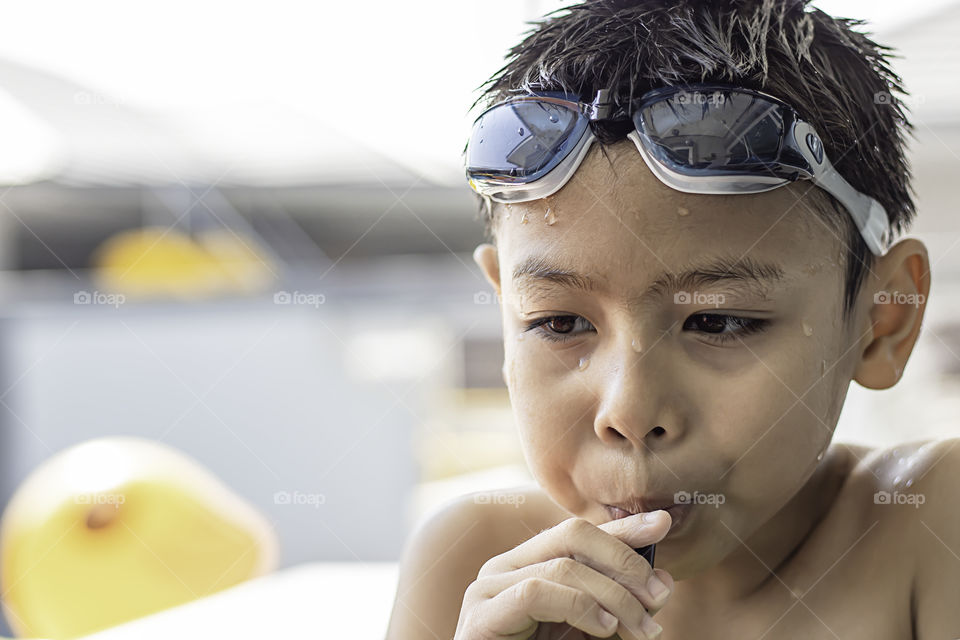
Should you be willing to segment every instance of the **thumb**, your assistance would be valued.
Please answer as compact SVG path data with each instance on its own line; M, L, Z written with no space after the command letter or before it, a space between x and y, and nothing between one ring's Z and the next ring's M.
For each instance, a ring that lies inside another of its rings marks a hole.
M616 537L631 547L636 548L656 543L662 539L668 533L671 523L671 518L668 512L662 509L650 512L634 514L627 517L614 520L598 525L599 528ZM651 520L645 522L644 516Z

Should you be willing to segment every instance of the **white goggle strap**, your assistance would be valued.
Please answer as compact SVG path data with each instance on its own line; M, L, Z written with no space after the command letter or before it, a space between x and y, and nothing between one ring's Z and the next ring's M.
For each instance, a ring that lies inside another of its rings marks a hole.
M796 120L793 133L801 152L814 169L813 182L838 199L848 211L855 222L863 238L873 254L883 256L888 251L890 239L889 223L885 209L878 201L854 189L835 169L823 150L822 142L809 124L802 120Z

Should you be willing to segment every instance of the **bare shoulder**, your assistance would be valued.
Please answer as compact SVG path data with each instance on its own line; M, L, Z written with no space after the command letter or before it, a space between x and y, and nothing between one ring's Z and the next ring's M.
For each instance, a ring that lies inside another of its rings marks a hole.
M918 639L956 637L960 624L960 608L956 607L955 595L960 589L960 477L960 437L935 440L917 440L871 451L860 462L851 475L865 492L872 490L873 496L861 495L865 502L870 498L870 517L897 535L888 536L891 546L889 558L903 557L910 560L912 579L910 608L913 622L914 637Z
M421 521L407 540L400 561L398 585L386 640L406 640L414 638L454 636L464 595L486 561L509 550L552 525L548 522L559 514L558 509L534 483L506 489L469 493L446 502Z

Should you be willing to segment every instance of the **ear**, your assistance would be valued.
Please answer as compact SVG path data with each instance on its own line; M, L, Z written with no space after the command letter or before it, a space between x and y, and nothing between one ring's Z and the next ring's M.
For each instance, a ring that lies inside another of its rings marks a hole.
M477 246L473 253L473 257L475 261L480 267L485 277L494 289L498 298L501 294L501 289L498 252L495 245L488 243L484 243Z
M930 287L930 267L927 249L922 242L914 238L906 238L892 247L886 255L878 259L872 272L877 275L868 279L872 286L863 295L869 295L869 316L872 326L872 337L863 351L853 379L868 389L885 389L893 386L900 378L919 334ZM867 327L862 327L861 333L867 332Z

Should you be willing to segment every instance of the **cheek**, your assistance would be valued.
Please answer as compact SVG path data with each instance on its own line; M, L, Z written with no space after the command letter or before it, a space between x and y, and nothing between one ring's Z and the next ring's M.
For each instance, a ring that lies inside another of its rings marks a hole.
M779 343L776 352L758 353L754 365L723 387L724 392L712 395L715 401L708 409L714 417L706 416L705 422L713 425L711 430L719 448L732 460L726 467L723 485L752 511L763 513L780 507L812 473L817 463L817 455L829 445L835 423L833 413L835 390L822 380L820 372L825 350L802 333L795 339Z
M506 345L504 365L513 413L526 459L533 473L544 486L548 486L551 469L562 470L574 467L574 455L580 448L584 421L589 419L589 395L583 385L571 386L577 382L570 377L560 381L554 376L543 375L544 355L535 356L530 349L537 349L535 344L524 344L537 339L528 335L522 340Z

